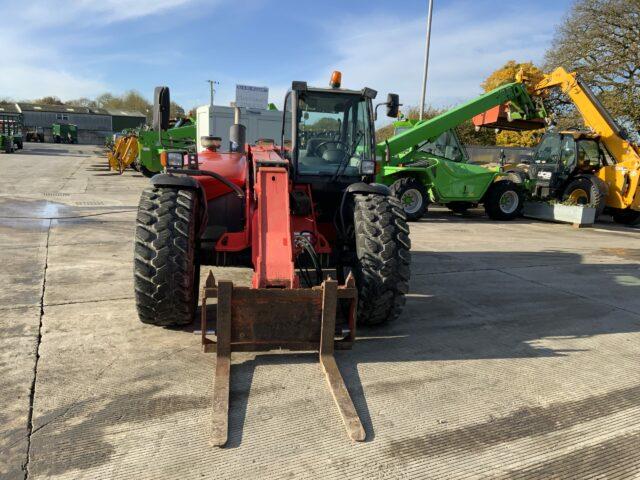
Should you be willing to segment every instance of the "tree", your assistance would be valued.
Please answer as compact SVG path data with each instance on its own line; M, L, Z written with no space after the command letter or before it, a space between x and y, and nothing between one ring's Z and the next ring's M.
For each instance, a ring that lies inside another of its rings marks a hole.
M33 100L32 103L38 104L49 105L64 105L64 103L56 96L46 96L41 98Z
M337 131L340 127L340 121L336 119L325 117L319 119L312 124L310 124L307 128L315 130L332 130Z
M89 108L93 107L95 108L97 106L96 101L90 99L85 97L80 98L66 101L65 104L70 106L81 107L89 107Z
M100 108L109 108L108 105L110 105L114 102L115 98L112 94L107 92L100 95L95 99L96 105Z
M484 91L488 92L496 88L516 81L517 74L522 70L523 74L528 80L527 84L529 87L530 92L531 90L531 86L542 80L544 73L541 69L537 67L531 62L519 63L513 60L509 60L503 67L494 71L481 85Z
M477 132L471 120L467 120L458 126L457 129L460 140L463 145L486 146L492 146L496 145L496 135L495 131L491 129L483 128L478 131Z
M148 123L152 121L152 104L137 91L132 90L126 92L121 96L116 96L109 92L104 93L98 96L95 101L96 105L101 108L122 110L139 112L146 115Z
M171 101L170 104L170 117L175 118L184 117L185 115L185 111L180 105L173 101Z
M514 82L518 73L522 71L527 81L528 90L543 78L544 72L531 62L519 63L511 59L502 67L491 74L481 85L484 91L488 92L503 85ZM519 146L532 147L538 144L544 130L525 131L520 132L512 131L501 131L495 137L495 144L502 146Z
M145 114L149 123L152 121L152 109L153 105L144 97L138 92L134 90L126 91L122 96L117 96L107 92L98 96L95 101L96 106L108 109L116 109L139 112ZM172 101L170 105L170 115L172 118L185 116L185 111L180 105Z
M545 68L549 70L562 66L569 71L577 71L581 77L594 91L600 100L613 116L619 119L622 124L632 124L636 131L640 126L640 0L577 0L567 16L557 30L551 47L545 56Z

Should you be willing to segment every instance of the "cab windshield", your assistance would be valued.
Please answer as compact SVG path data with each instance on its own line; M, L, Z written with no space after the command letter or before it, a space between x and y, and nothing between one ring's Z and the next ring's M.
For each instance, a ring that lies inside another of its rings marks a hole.
M560 160L559 155L562 152L566 159L574 150L573 140L570 136L571 144L565 141L564 145L560 134L552 134L554 133L545 135L535 151L533 161L537 164L556 164Z
M426 142L419 146L419 150L437 156L456 162L463 162L466 158L466 153L463 147L460 143L456 134L450 130L440 135L437 139L432 142Z
M307 91L300 93L298 100L297 138L298 158L298 174L305 175L360 176L360 164L363 159L372 159L372 144L369 102L360 95L340 93Z

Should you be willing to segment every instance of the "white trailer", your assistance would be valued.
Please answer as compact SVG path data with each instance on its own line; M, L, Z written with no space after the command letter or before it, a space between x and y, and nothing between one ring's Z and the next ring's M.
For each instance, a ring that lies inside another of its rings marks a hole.
M206 105L199 107L196 112L197 120L197 145L198 151L202 151L201 136L213 136L220 137L222 150L228 150L230 141L229 134L230 128L234 122L235 107L215 106ZM251 145L261 139L270 139L279 144L281 139L282 117L282 112L273 110L248 109L240 107L240 123L246 127L246 142ZM285 130L285 138L290 139L290 123L288 120Z

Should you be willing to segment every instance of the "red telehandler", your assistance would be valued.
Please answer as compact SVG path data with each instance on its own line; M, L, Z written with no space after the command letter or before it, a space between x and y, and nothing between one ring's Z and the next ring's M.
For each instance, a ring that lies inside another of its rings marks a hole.
M236 286L230 281L216 281L211 272L202 291L202 339L204 350L217 352L213 406L212 444L222 446L227 442L231 351L318 350L320 362L350 438L361 442L366 435L334 359L334 348L350 348L355 339L356 325L378 325L397 319L404 305L410 273L409 230L402 207L386 186L373 183L378 166L375 157L375 113L379 105L386 105L388 116L396 117L399 104L398 95L388 94L387 102L372 106L377 93L368 87L358 91L340 88L340 72L333 72L329 88L314 88L295 80L284 101L280 145L264 142L254 146L245 145L245 127L237 121L231 128L229 151L222 152L215 137L203 138L206 149L196 154L168 150L160 157L166 171L153 177L140 199L135 240L135 288L137 308L141 322L164 326L192 324L197 307L201 265L252 267L252 287ZM168 121L169 97L168 87L155 88L154 130L161 131ZM207 299L217 298L215 340L211 339L207 330Z

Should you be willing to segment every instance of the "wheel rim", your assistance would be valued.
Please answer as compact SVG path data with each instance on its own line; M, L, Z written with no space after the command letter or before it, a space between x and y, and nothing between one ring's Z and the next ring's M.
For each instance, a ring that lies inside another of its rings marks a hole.
M578 188L570 193L567 199L577 204L581 204L583 205L588 204L589 200L589 195L584 189Z
M413 214L419 211L422 206L423 202L422 195L418 190L414 189L408 189L402 194L401 201L405 212L409 214Z
M503 193L500 198L499 203L500 210L505 214L511 214L515 212L518 207L519 203L519 197L517 193L510 190Z

